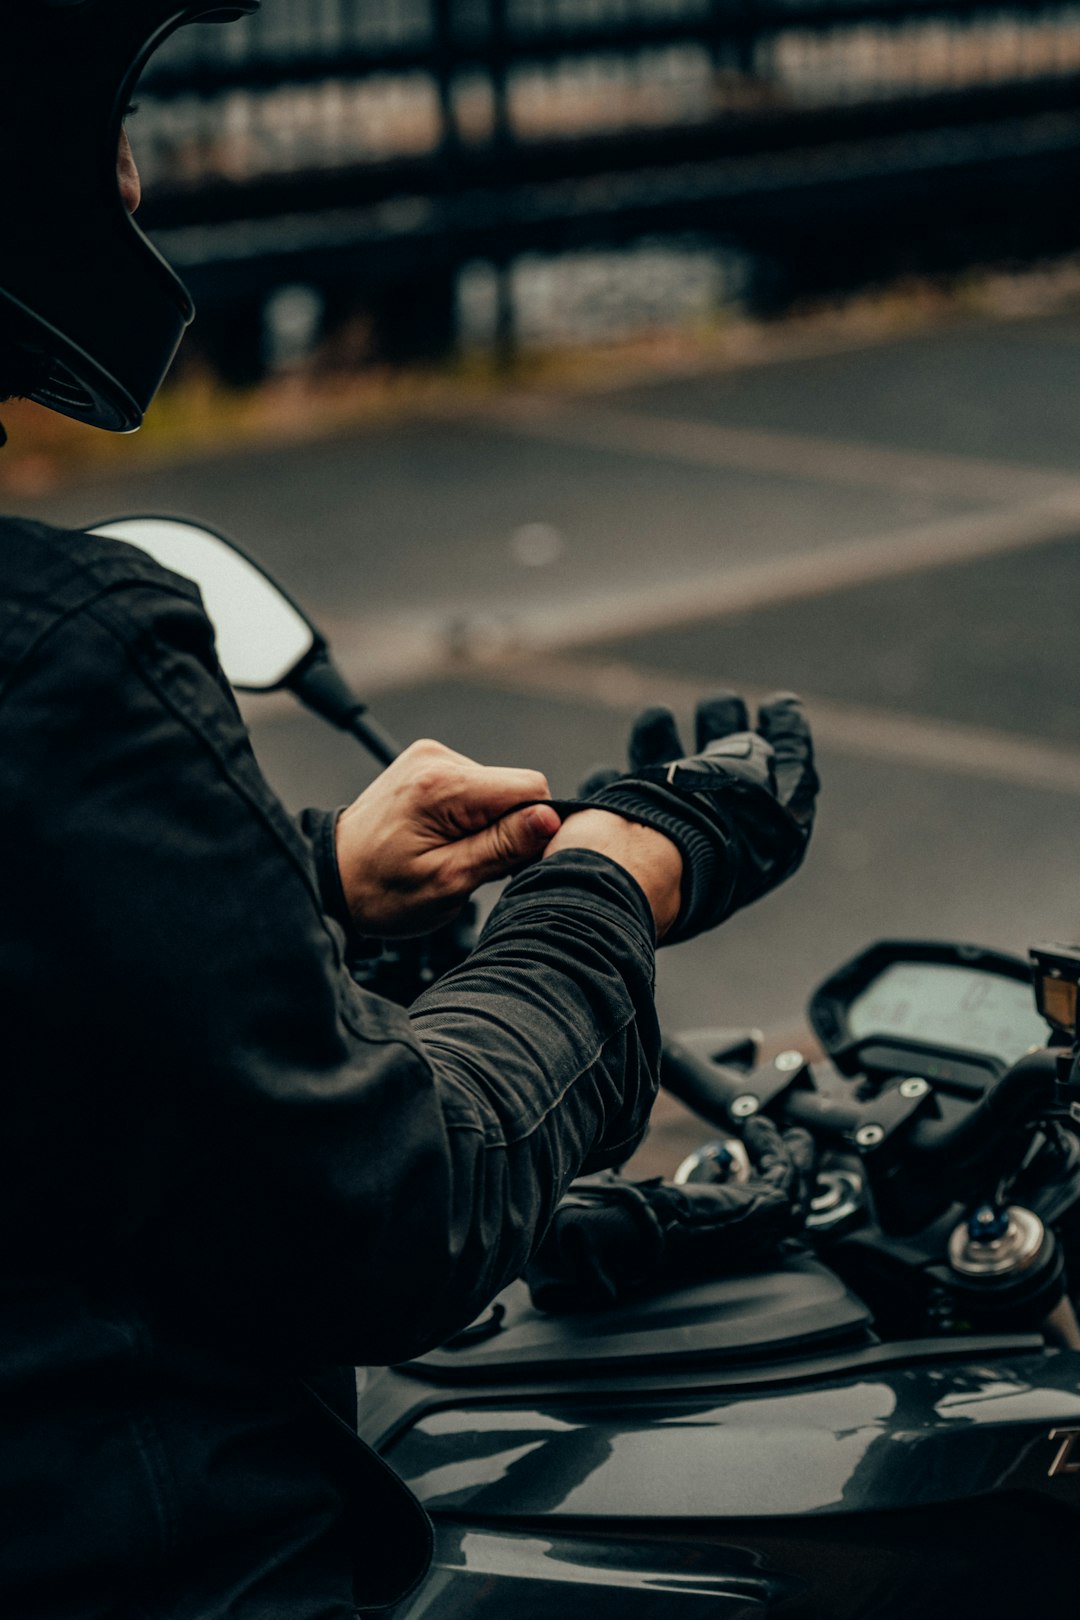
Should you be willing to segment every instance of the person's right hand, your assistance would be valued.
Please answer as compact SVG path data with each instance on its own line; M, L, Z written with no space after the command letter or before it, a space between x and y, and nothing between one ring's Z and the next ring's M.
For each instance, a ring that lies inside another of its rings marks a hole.
M382 938L423 934L453 919L480 884L507 876L540 855L561 824L557 812L545 802L551 797L544 774L533 770L484 766L434 741L413 742L339 817L334 831L338 869L351 917L362 932Z

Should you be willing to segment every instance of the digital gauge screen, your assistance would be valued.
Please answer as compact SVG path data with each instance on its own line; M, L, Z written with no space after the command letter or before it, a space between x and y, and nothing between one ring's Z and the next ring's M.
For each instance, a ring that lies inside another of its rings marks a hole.
M1033 1046L1045 1045L1049 1034L1047 1025L1036 1010L1030 983L958 965L911 961L892 963L857 996L846 1009L850 1036L858 1041L875 1035L992 1055L1011 1065Z

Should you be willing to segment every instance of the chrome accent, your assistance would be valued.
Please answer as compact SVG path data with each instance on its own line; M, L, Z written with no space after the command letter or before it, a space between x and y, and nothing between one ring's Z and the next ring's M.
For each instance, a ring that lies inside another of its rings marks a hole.
M985 1240L972 1237L967 1220L959 1223L950 1236L948 1246L949 1263L953 1270L967 1278L991 1280L1004 1275L1026 1270L1036 1262L1042 1249L1045 1237L1045 1229L1039 1217L1022 1206L1008 1206L1008 1227L1000 1238Z
M674 1171L673 1182L678 1185L698 1182L743 1184L751 1178L752 1168L745 1145L737 1138L726 1138L704 1144L685 1158ZM728 1156L729 1163L719 1175L714 1172L723 1154Z
M863 1198L863 1180L857 1173L845 1171L820 1172L817 1179L818 1191L812 1200L806 1222L806 1228L817 1231L827 1231L847 1220L858 1212Z

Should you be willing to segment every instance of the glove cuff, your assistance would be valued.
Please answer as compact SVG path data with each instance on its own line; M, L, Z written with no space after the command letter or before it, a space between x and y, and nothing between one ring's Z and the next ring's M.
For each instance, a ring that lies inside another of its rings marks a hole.
M663 943L678 943L706 929L729 909L734 881L734 864L728 857L729 843L719 837L715 823L707 831L697 824L695 812L684 796L673 794L662 787L632 779L620 781L600 790L588 800L590 806L609 810L662 833L678 848L683 860L683 872L680 910Z

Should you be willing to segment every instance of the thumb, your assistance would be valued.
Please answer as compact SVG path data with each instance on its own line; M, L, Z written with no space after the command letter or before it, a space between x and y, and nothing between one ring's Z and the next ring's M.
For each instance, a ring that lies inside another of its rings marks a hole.
M539 857L561 825L561 819L552 806L540 802L509 813L483 830L457 845L458 854L468 869L468 880L471 886L498 879Z

